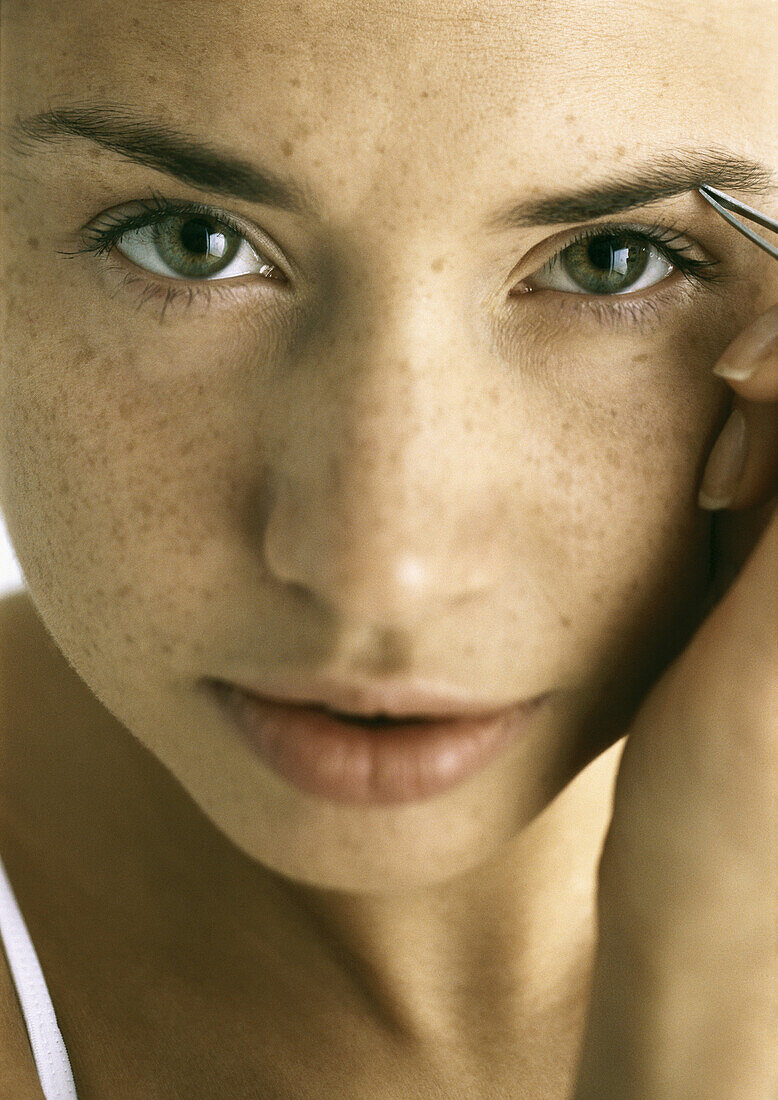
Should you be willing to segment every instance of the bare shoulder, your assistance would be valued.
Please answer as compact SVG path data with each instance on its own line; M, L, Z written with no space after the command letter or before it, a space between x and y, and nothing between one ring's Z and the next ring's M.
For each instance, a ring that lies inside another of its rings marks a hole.
M27 590L21 590L0 598L0 816L7 805L6 799L14 797L17 811L27 822L40 821L46 805L56 805L58 813L69 805L74 796L82 800L86 777L105 765L108 752L132 751L123 726L110 714L64 656L42 620Z
M7 662L15 657L19 659L29 655L31 645L36 642L40 643L40 634L45 634L51 647L55 645L46 633L29 594L25 588L7 593L0 598L0 661L4 670L7 666Z
M8 594L0 600L0 734L3 750L9 750L11 739L21 732L26 737L37 729L48 702L63 688L62 662L67 664L43 625L28 593L24 590ZM66 698L58 708L65 717L70 699ZM4 766L8 763L4 756Z
M0 732L5 733L8 722L23 723L27 734L47 709L58 721L66 722L70 714L81 713L84 707L99 705L85 684L70 666L43 623L28 592L23 589L0 597Z
M0 600L0 855L6 854L4 840L11 842L6 833L9 806L7 793L14 770L9 766L7 751L10 739L10 726L18 715L19 677L25 662L25 649L29 641L21 629L25 616L23 593L14 593ZM4 949L0 946L0 1097L17 1097L21 1100L43 1100L43 1094L16 989Z

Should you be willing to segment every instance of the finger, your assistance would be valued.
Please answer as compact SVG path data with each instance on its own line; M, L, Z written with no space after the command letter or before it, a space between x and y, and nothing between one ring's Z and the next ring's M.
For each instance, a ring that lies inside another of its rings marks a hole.
M743 410L746 422L747 453L744 468L732 498L726 508L732 510L748 509L760 506L778 494L778 400L773 404L737 403Z
M711 530L712 572L709 589L701 610L702 619L706 617L726 592L745 564L767 526L778 513L778 493L761 507L738 511L721 510L714 514Z
M633 1090L622 1085L631 1066L654 1068L669 1051L685 1080L701 1035L715 1036L714 1045L727 1052L723 1067L710 1060L695 1068L695 1087L712 1067L713 1075L697 1095L736 1096L732 1087L716 1088L737 1057L737 1075L744 1078L747 1064L762 1067L768 1034L774 1036L774 925L771 905L778 866L775 859L775 799L778 771L778 511L733 586L651 691L630 728L615 786L612 821L605 840L598 875L598 946L591 988L591 1005L579 1061L584 1097L648 1096L645 1074ZM668 1085L673 1071L663 1068L663 1088L650 1095L691 1096L690 1088ZM601 1066L616 1066L614 1087L600 1088Z
M736 399L733 403L731 412L708 458L700 488L698 502L700 507L712 510L722 508L733 510L748 509L762 506L778 493L778 396L772 404L762 404Z
M651 912L651 891L636 895L626 894L630 876L638 883L635 860L656 844L662 856L652 873L681 907L693 880L712 905L728 873L719 860L736 854L731 870L767 867L774 852L775 797L778 763L778 511L766 527L741 572L698 629L690 644L668 667L650 691L632 723L615 786L608 872L622 891L622 902L651 922L659 915Z
M743 509L761 506L778 491L778 303L764 312L729 345L713 369L714 374L725 379L735 394L730 414L708 458L698 500L699 507L713 510L722 508Z
M725 379L737 394L750 402L778 401L778 303L763 313L728 346L713 369L713 373Z
M764 770L759 779L773 785L778 775L778 583L778 514L777 510L766 526L742 570L698 630L693 642L678 660L668 679L679 678L687 693L683 705L695 718L693 725L702 735L700 749L722 764L735 750L747 753L740 762L747 765L749 757L760 761ZM774 785L770 788L772 800L776 797Z

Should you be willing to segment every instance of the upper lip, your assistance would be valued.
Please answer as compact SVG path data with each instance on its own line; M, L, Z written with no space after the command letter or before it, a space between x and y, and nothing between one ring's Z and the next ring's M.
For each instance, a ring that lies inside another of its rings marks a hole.
M391 718L453 718L467 716L490 716L508 709L530 704L536 700L497 702L491 700L474 698L472 694L443 685L418 681L385 681L380 684L354 681L349 684L330 678L308 676L298 679L233 680L232 685L250 693L270 700L322 707L342 713L368 718L385 716Z

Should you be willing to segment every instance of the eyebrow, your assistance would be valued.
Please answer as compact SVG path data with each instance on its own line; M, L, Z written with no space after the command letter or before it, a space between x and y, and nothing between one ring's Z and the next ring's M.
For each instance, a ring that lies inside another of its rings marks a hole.
M321 218L320 208L310 187L218 149L166 124L138 116L121 104L89 104L57 107L25 118L17 116L10 130L11 145L20 156L28 155L31 148L56 144L74 137L89 140L134 162L167 174L194 188L312 218ZM553 192L538 198L525 198L499 209L486 219L485 230L494 233L518 228L583 222L661 201L706 185L764 196L776 191L776 175L767 165L723 148L658 153L645 162L633 165L619 178L612 177L570 190Z
M32 148L58 144L72 138L86 139L141 165L157 170L195 188L230 198L310 216L318 214L318 206L309 189L260 165L253 165L237 156L220 150L164 123L139 117L123 106L107 104L64 107L49 110L24 118L17 116L9 131L10 145L19 156L27 156Z
M570 190L553 193L536 200L523 200L497 212L487 223L489 229L495 231L511 228L581 222L656 203L707 185L724 190L734 190L757 196L771 195L776 189L776 175L767 165L723 148L687 151L668 151L652 155L648 161L629 167L622 178L611 178Z

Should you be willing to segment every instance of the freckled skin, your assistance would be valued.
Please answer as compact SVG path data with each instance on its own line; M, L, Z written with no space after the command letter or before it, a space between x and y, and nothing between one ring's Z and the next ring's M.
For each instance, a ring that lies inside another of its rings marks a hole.
M438 1079L487 1083L541 1080L540 1063L524 1060L520 1050L543 1041L560 1098L571 1073L592 949L595 876L624 729L648 687L697 626L710 588L711 515L696 510L698 481L729 402L710 368L726 345L777 297L777 266L717 218L698 196L680 196L661 208L713 258L725 257L733 276L725 291L701 290L665 306L660 320L617 330L559 311L552 293L509 299L528 251L565 233L557 226L489 238L480 226L488 211L518 194L539 195L628 165L636 154L689 142L742 148L778 167L771 59L757 32L773 9L768 0L657 2L645 11L617 3L523 4L519 21L513 5L301 3L133 4L79 0L67 5L3 3L2 124L43 109L50 99L117 101L310 183L325 212L321 224L211 196L86 144L19 159L5 144L0 253L5 329L0 389L0 502L37 613L62 654L63 673L80 678L104 710L199 807L221 853L212 894L201 896L202 845L179 838L175 903L202 944L217 931L241 960L222 979L225 1004L243 975L257 973L262 905L271 894L278 927L306 918L306 945L337 943L344 973L358 979L366 1037L401 1026L427 1058L441 1050ZM264 769L233 739L197 681L280 665L450 680L492 700L517 699L554 688L556 696L529 736L478 776L439 798L400 807L347 808L306 797ZM232 212L263 230L300 275L284 301L270 290L165 314L95 256L63 257L83 223L147 195L149 188ZM298 1059L325 1048L320 1036L295 1037L277 1028ZM307 987L326 1009L334 997L329 970ZM223 903L239 882L246 910ZM293 1015L302 999L278 978ZM218 64L190 65L218 51Z

